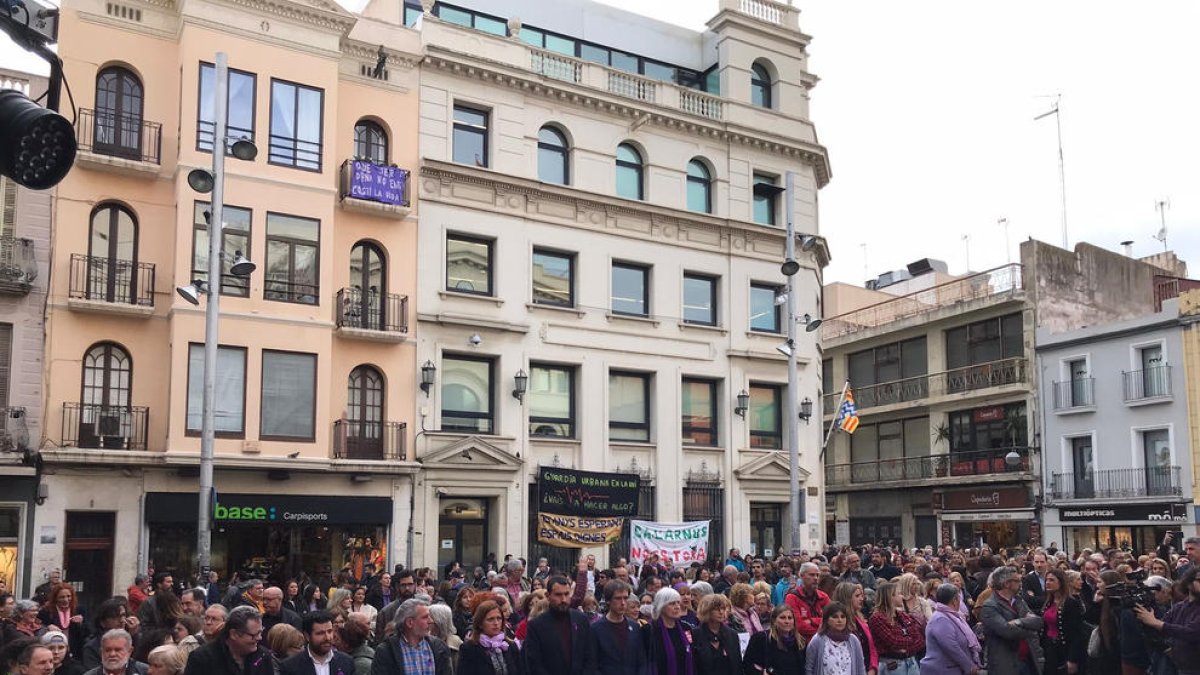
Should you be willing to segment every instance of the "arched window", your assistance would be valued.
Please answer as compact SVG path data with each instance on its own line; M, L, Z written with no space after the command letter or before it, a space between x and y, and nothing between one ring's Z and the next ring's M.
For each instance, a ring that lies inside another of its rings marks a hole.
M622 143L617 147L616 170L616 192L618 196L630 199L644 200L644 183L643 178L644 168L642 156L633 146L627 143Z
M351 371L348 381L348 391L346 415L346 458L351 459L384 459L384 380L382 374L374 367L367 365L359 365Z
M132 361L127 351L119 345L108 342L100 342L90 347L84 355L82 363L81 388L78 415L78 446L92 448L105 447L124 448L127 440L133 436L133 426L129 410L132 379Z
M386 260L379 246L371 242L357 242L352 249L350 259L350 286L343 300L346 306L342 308L344 325L356 328L376 330L385 330L387 326L386 305Z
M108 67L97 75L96 88L93 148L96 152L138 160L142 158L143 87L137 76L124 67Z
M107 203L99 206L94 210L91 219L87 265L87 287L85 292L87 299L116 303L139 304L137 253L137 222L132 212L122 205ZM148 304L152 300L147 296L145 300Z
M687 207L690 211L705 213L712 213L712 181L710 172L704 162L698 159L694 159L688 163L687 176Z
M754 63L751 68L751 104L769 109L773 107L772 96L772 82L771 77L766 67L759 63Z
M388 140L386 131L376 122L364 119L358 121L354 128L354 155L355 159L371 161L380 164L386 164L388 157Z
M538 173L540 181L565 185L569 184L568 144L563 133L554 127L544 126L539 130L538 143Z

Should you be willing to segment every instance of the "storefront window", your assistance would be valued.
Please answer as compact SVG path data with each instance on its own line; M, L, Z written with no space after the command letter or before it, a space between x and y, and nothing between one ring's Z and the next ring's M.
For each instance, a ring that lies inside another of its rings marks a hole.
M1169 526L1117 526L1101 525L1082 527L1067 527L1066 541L1070 547L1069 554L1075 555L1085 548L1097 551L1118 548L1131 551L1135 555L1146 553L1153 553L1167 532L1177 528Z
M16 577L20 558L19 549L21 516L22 510L18 505L11 507L0 507L0 580L4 581L7 589L13 593L16 589Z
M979 547L986 545L995 550L1002 547L1009 547L1027 544L1031 540L1030 533L1030 521L983 521L981 522L959 522L954 524L955 540L953 545L958 548Z

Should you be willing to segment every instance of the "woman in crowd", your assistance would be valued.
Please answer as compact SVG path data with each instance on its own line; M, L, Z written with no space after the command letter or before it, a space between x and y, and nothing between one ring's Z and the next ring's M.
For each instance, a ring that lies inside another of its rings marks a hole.
M173 645L162 645L151 650L147 657L148 675L178 675L183 672L188 655Z
M312 612L326 610L326 604L325 598L319 585L311 583L304 586L300 601L300 610L299 612L302 616Z
M773 611L773 607L769 593L756 593L755 597L754 610L757 614L761 623L765 626L770 625L770 617Z
M1168 562L1158 558L1153 558L1148 561L1147 568L1150 576L1158 575L1171 580L1175 579L1171 566Z
M802 672L804 665L804 641L796 629L793 610L784 603L774 608L770 614L767 630L752 635L743 658L743 675L760 675L764 673L797 674Z
M453 611L453 622L458 635L465 640L469 637L468 633L473 622L472 603L476 590L469 586L464 586L458 590L453 599L452 605ZM524 612L527 617L528 612Z
M654 667L654 672L660 675L696 675L695 666L695 656L690 635L681 622L685 612L683 602L678 592L670 588L663 588L656 593L653 599L651 616L652 621L645 629L650 650L650 660Z
M1100 572L1096 582L1095 601L1085 617L1090 622L1096 624L1099 630L1099 656L1089 659L1087 671L1090 675L1119 675L1122 671L1120 658L1119 623L1120 602L1107 597L1105 592L1106 588L1122 582L1122 578L1119 572L1112 570L1105 570Z
M868 622L879 656L879 670L888 675L917 675L919 671L917 656L925 650L923 624L905 609L905 599L898 583L886 582L878 586L875 599L875 609Z
M695 654L694 661L696 675L740 675L742 670L740 646L738 636L726 623L730 614L731 605L729 599L723 595L715 594L706 595L701 601L697 613L700 624L692 630L692 642Z
M353 600L351 591L345 588L338 588L331 593L329 598L326 610L331 612L337 610L347 614L351 609L351 605Z
M730 588L729 597L732 614L730 620L730 626L740 633L749 633L751 636L764 631L763 624L755 608L755 601L752 588L747 584L739 583Z
M438 603L429 606L429 613L431 621L431 627L430 634L443 641L451 651L451 664L457 664L459 657L459 651L463 642L457 634L452 622L452 610L445 604Z
M965 621L970 621L971 612L975 606L966 584L965 578L962 573L955 571L948 576L948 581L957 587L960 593L959 598L959 612Z
M932 603L927 599L923 583L915 573L907 573L901 575L896 581L899 585L903 601L902 610L920 621L922 626L932 615L933 608Z
M367 643L370 636L370 629L359 622L349 622L336 631L336 646L338 650L344 652L354 660L355 668L355 675L370 675L374 658L374 649Z
M849 629L849 611L847 607L837 602L832 602L823 609L821 627L805 649L806 675L865 675L865 664L862 657L862 648L857 639Z
M305 644L305 639L302 632L289 624L281 623L272 627L268 632L264 641L275 659L277 663L303 651Z
M454 673L458 675L523 675L524 665L516 642L508 638L504 633L505 623L504 616L497 603L490 599L482 602L476 607L469 636L460 649L458 666Z
M360 585L352 591L350 611L362 613L367 616L368 624L372 626L376 623L376 618L378 613L377 609L366 601L367 593L366 587Z
M860 584L849 582L842 582L835 589L833 600L847 607L850 615L848 625L850 631L858 640L863 654L864 666L868 675L877 675L879 659L874 640L870 631L868 621L864 613L865 599L865 592Z
M75 593L73 588L69 585L60 583L52 587L46 602L38 613L38 618L43 627L56 627L67 636L69 650L72 655L80 655L87 636L87 629L82 613L77 610Z
M303 606L302 598L300 592L300 586L298 581L294 579L289 579L284 586L284 595L283 606L299 615L303 614L302 604Z
M173 632L174 643L185 654L189 654L200 646L203 638L202 627L202 619L190 614L182 617L176 621Z
M41 636L41 644L52 652L55 675L81 675L85 672L81 662L73 658L69 652L67 636L58 630L50 630Z
M925 633L926 652L920 663L920 675L977 675L982 665L982 649L977 637L961 614L962 592L955 584L946 583L939 586L934 595L934 613L927 625Z
M23 637L36 637L42 626L38 618L39 610L38 605L30 600L18 600L11 609L11 620L3 624L3 635L0 639L0 643L6 644L11 641Z
M1072 595L1067 575L1058 569L1050 569L1045 582L1046 599L1043 608L1043 624L1041 640L1045 660L1043 675L1076 675L1081 664L1086 664L1086 637L1083 631L1083 610L1081 602Z

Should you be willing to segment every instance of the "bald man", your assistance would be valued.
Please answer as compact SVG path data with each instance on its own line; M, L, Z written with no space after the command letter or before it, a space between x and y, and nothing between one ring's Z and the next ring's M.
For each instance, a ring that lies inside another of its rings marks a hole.
M283 606L283 592L281 588L272 586L267 588L263 592L263 601L264 611L262 617L262 627L264 631L268 631L277 624L284 622L300 630L302 625L301 617L293 611Z

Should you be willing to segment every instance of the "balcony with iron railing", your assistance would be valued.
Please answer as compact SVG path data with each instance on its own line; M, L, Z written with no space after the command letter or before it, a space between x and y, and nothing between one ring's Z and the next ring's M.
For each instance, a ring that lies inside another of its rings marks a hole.
M76 133L79 151L77 157L78 163L97 169L130 175L149 176L157 175L160 169L161 159L162 131L161 123L145 120L139 115L124 113L113 110L80 108L76 122Z
M376 422L340 419L334 422L333 427L334 436L333 451L333 459L362 460L404 460L406 456L406 423L398 422Z
M1125 403L1133 404L1155 402L1168 400L1173 396L1171 366L1166 364L1135 371L1122 371L1124 398Z
M30 239L7 236L0 236L0 294L13 295L27 295L32 288L32 282L37 278L37 268L34 256L34 242Z
M339 173L339 196L342 209L402 219L410 213L410 173L407 169L360 159L348 159L342 163Z
M977 364L926 375L920 375L894 381L870 385L852 386L856 407L860 410L897 404L921 401L929 402L942 397L1028 383L1027 361L1023 356L981 364ZM837 392L823 396L823 410L825 415L832 415L841 393Z
M1177 466L1160 466L1156 467L1099 470L1082 472L1053 473L1047 493L1052 501L1103 499L1107 500L1137 498L1170 497L1181 497L1184 493L1181 477L1181 469Z
M69 402L64 402L63 407L63 419L62 438L63 446L94 449L145 450L148 431L149 407L107 405Z
M821 336L828 349L830 340L841 343L860 338L856 335L867 330L898 324L896 328L909 326L922 316L922 322L928 321L928 315L943 309L960 307L966 303L975 303L971 310L1019 298L1023 291L1022 264L1014 263L966 276L926 289L882 301L876 304L826 319L821 326Z
M336 298L336 314L335 323L338 334L347 337L369 340L389 342L401 342L405 340L408 332L408 296L390 293L380 294L373 288L364 291L358 288L344 288L338 291Z
M74 310L124 314L136 316L150 316L154 308L155 264L115 259L72 253L70 263L68 304Z
M1091 377L1077 377L1070 380L1053 383L1054 409L1056 413L1083 412L1095 410L1095 379Z
M16 452L27 448L30 441L25 408L18 406L0 407L0 452Z
M1029 477L1032 465L1030 447L1016 446L990 449L850 463L826 465L826 486L832 488L847 488L866 489L886 483L961 483L964 478L1009 480Z

